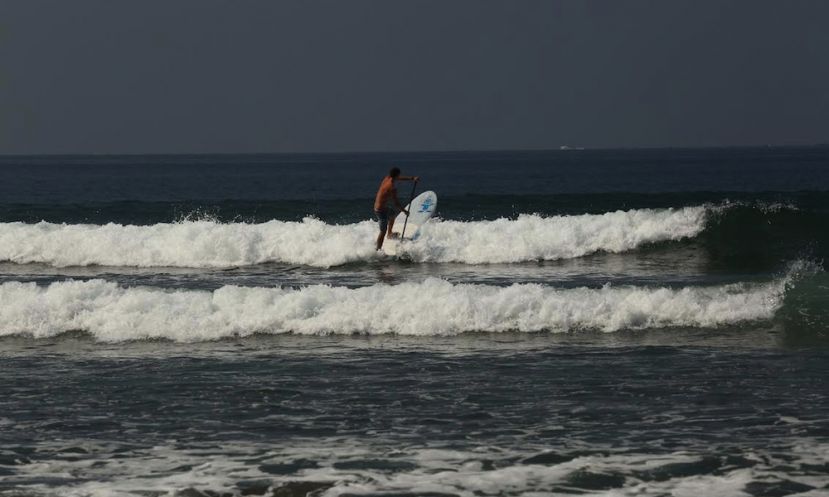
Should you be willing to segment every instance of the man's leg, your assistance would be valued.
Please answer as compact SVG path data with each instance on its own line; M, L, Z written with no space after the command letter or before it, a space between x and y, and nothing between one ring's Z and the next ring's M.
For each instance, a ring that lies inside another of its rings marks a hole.
M389 213L389 219L388 224L387 235L390 239L395 238L397 238L398 235L392 233L394 222L397 216L397 213Z
M375 210L375 215L378 219L379 225L380 230L376 240L376 250L381 250L384 240L388 224L388 213L380 212Z

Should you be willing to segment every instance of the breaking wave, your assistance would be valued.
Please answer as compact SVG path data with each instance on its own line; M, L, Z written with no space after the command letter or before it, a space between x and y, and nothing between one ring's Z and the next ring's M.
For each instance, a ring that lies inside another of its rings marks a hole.
M49 337L71 330L84 330L98 340L114 342L158 338L182 342L212 340L256 334L349 334L452 335L468 332L562 332L584 330L614 331L672 327L720 327L742 322L771 319L783 304L785 293L799 270L793 270L787 276L765 283L742 283L707 287L659 288L633 286L565 289L533 284L515 284L505 287L449 283L435 278L392 286L382 284L360 288L335 287L316 285L297 289L226 286L213 291L185 290L166 290L145 287L127 288L102 280L56 282L44 287L32 283L8 282L0 285L0 335L28 335L36 338Z
M223 223L207 220L156 224L147 226L111 224L0 223L0 260L18 263L41 263L54 266L216 267L246 266L270 262L327 267L375 259L377 255L373 247L377 224L370 221L342 225L328 224L313 218L306 218L300 222L272 221L261 223ZM521 215L516 218L469 222L436 220L426 225L420 238L408 247L407 256L417 262L502 263L573 258L599 252L626 252L647 244L696 237L705 227L707 207L687 207L676 209L644 209L566 216Z

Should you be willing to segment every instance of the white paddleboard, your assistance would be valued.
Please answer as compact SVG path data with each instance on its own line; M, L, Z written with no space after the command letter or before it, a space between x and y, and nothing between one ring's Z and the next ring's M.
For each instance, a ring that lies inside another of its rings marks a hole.
M415 240L419 237L421 227L432 217L435 212L437 204L437 195L432 191L426 191L414 198L410 204L405 207L411 214L407 217L405 213L400 213L395 219L392 233L397 234L398 238L386 238L383 245L384 252L389 255L397 255L401 244Z

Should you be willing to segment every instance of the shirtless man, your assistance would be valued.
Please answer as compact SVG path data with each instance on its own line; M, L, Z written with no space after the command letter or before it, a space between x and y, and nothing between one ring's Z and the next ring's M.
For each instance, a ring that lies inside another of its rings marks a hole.
M414 176L400 176L400 169L394 166L382 181L376 196L374 207L374 211L379 223L380 230L376 242L376 250L380 251L387 233L390 238L392 237L392 230L395 218L400 211L409 214L403 207L398 199L396 187L396 182L401 181L418 181L420 177Z

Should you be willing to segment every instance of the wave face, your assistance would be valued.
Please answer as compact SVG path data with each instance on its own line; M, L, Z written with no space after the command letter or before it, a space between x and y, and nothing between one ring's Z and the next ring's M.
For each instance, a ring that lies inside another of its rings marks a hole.
M377 258L373 246L377 223L367 221L344 225L332 225L313 218L306 218L300 222L273 221L257 224L204 221L188 221L141 226L116 224L96 225L4 223L0 224L0 259L17 263L41 263L59 267L97 265L147 267L224 267L254 265L269 262L327 267ZM703 207L688 207L679 209L646 209L568 216L521 215L514 219L469 222L436 220L428 224L420 239L409 247L408 256L416 262L503 263L574 258L601 251L625 252L650 243L695 237L704 229L707 209Z
M180 290L168 291L151 288L125 288L103 280L56 282L44 287L32 283L10 282L0 285L0 334L48 337L67 331L83 329L102 342L160 338L186 342L245 336L256 333L349 334L453 335L465 332L548 331L600 330L605 331L673 327L716 327L740 322L771 319L782 304L791 275L769 283L680 288L616 287L562 289L533 284L516 284L506 287L449 283L435 278L392 286L382 284L355 289L317 285L296 289L226 286L213 291Z

